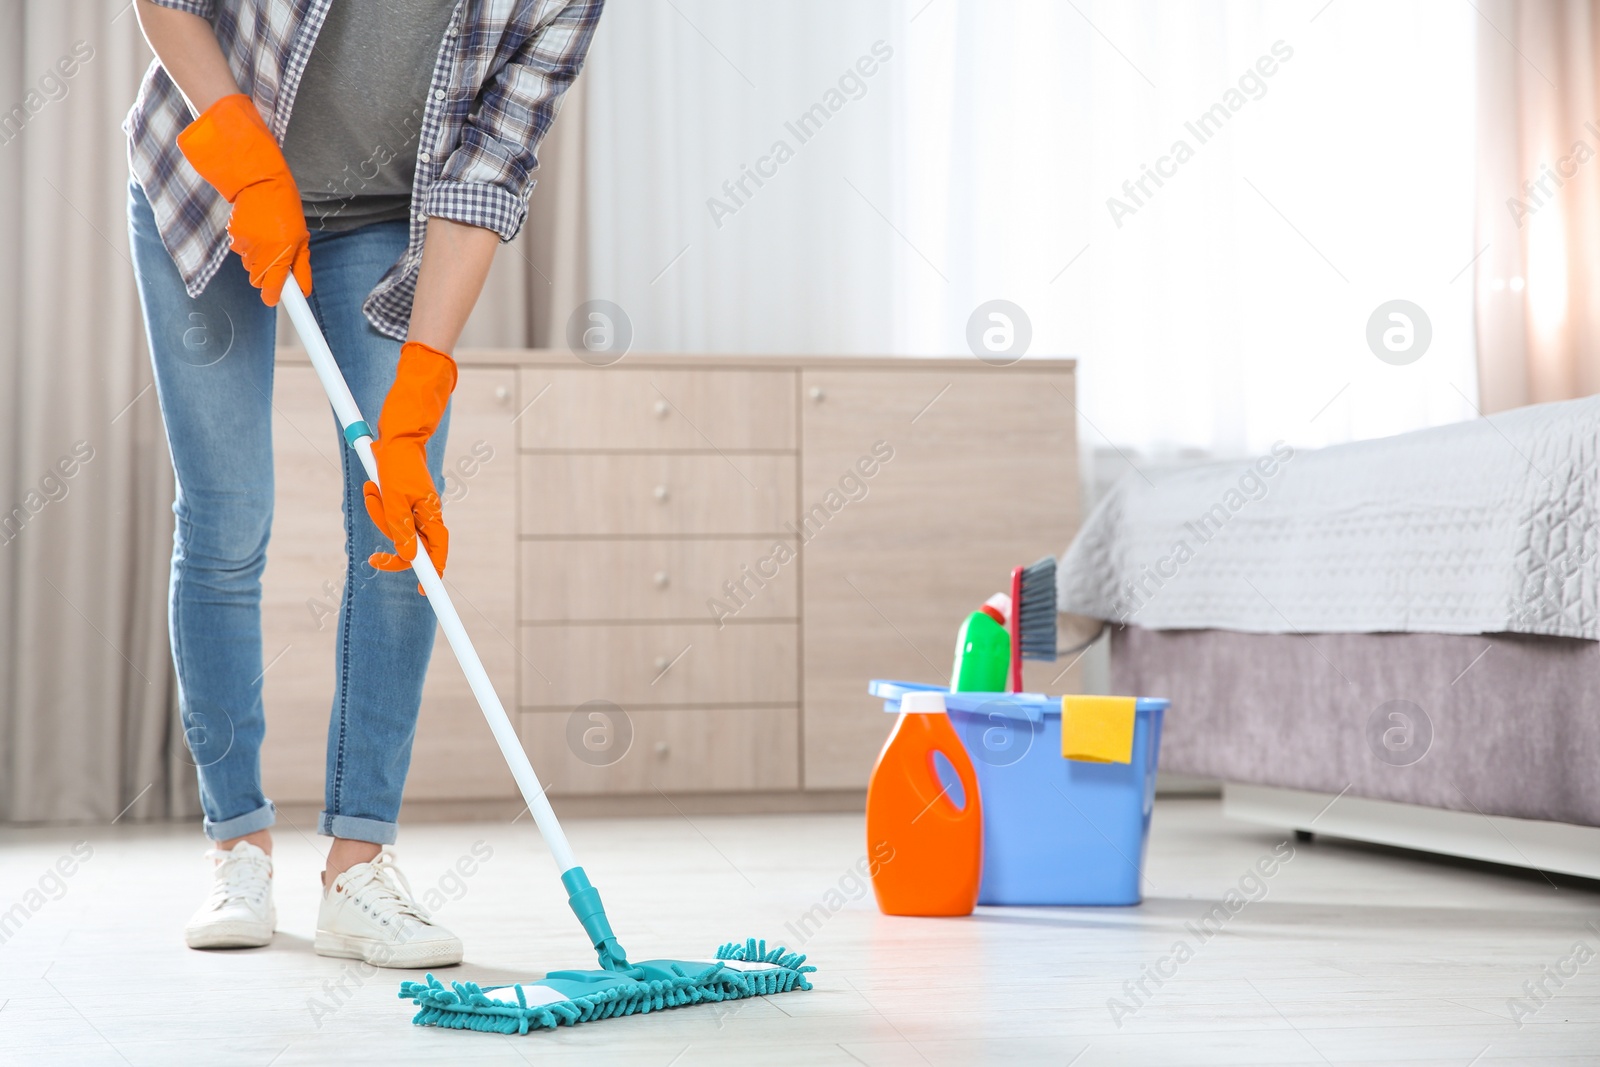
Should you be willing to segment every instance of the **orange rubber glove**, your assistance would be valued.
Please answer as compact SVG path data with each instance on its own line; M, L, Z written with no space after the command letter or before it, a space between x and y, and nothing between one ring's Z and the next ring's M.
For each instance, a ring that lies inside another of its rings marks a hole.
M419 535L436 570L443 575L448 550L448 531L442 519L442 505L426 463L425 446L441 420L457 380L457 368L453 358L421 342L409 341L402 346L396 379L387 396L379 418L377 441L372 445L382 488L369 480L364 487L365 506L374 524L395 543L395 553L376 552L368 560L376 569L388 571L408 570L415 555Z
M276 306L291 269L303 292L311 292L308 231L298 189L279 147L249 95L235 94L221 98L178 135L177 144L194 169L223 195L233 208L228 225L232 249L240 255L253 285L260 289L265 305Z

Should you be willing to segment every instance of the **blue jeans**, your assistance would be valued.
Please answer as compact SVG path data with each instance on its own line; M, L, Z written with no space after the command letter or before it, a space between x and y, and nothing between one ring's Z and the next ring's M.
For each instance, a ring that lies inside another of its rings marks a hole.
M262 790L259 755L265 729L262 689L261 579L273 512L274 487L271 433L276 311L265 307L237 257L231 254L199 299L191 298L159 237L148 201L135 184L128 203L131 244L161 409L176 476L175 525L169 596L169 627L185 736L198 771L205 832L213 841L230 839L267 828L275 821L274 807ZM329 435L342 459L347 568L336 634L335 689L329 728L322 834L382 844L393 842L435 629L435 619L411 572L379 573L366 562L371 553L393 547L371 522L362 503L365 474L330 413ZM362 413L373 425L398 367L399 343L377 332L361 312L362 301L407 245L407 224L396 221L312 236L313 310ZM448 413L427 448L428 467L441 491Z

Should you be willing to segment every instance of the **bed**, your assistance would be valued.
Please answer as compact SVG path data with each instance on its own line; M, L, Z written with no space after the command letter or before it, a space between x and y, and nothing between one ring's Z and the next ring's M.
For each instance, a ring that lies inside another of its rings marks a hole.
M1246 461L1127 476L1100 503L1059 563L1058 610L1109 629L1114 690L1172 698L1163 745L1163 770L1222 780L1227 811L1256 821L1600 878L1600 603L1596 543L1600 528L1600 398L1549 404L1381 440L1300 452L1279 444Z

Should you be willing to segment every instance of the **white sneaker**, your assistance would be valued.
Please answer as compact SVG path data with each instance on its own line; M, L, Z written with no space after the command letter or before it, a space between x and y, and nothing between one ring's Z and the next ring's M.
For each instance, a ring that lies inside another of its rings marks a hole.
M425 909L413 899L409 884L398 869L392 853L386 849L370 863L357 864L339 876L323 892L314 947L317 954L330 957L360 959L378 967L413 968L445 966L459 963L463 956L462 943L453 933L435 924Z
M196 949L261 947L270 943L275 929L276 915L272 899L272 862L268 853L248 842L240 842L229 851L211 850L206 855L216 861L211 891L206 901L188 922L184 932L187 946Z

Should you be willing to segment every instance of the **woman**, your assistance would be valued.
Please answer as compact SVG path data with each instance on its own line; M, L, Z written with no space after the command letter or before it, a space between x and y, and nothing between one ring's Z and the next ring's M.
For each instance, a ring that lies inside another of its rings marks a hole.
M315 943L317 953L403 968L459 963L463 946L415 902L390 853L436 624L408 569L419 543L442 573L449 539L438 503L456 342L482 287L497 242L514 238L525 216L538 146L582 63L604 0L136 0L140 24L156 56L125 124L131 150L130 230L154 373L178 484L168 617L183 720L196 765L214 869L211 894L184 931L191 948L260 946L273 936L271 802L262 791L258 756L263 733L260 583L272 513L271 397L277 301L290 275L305 292L360 407L379 414L376 454L382 491L368 481L342 439L347 573L340 610L321 833L330 837Z

